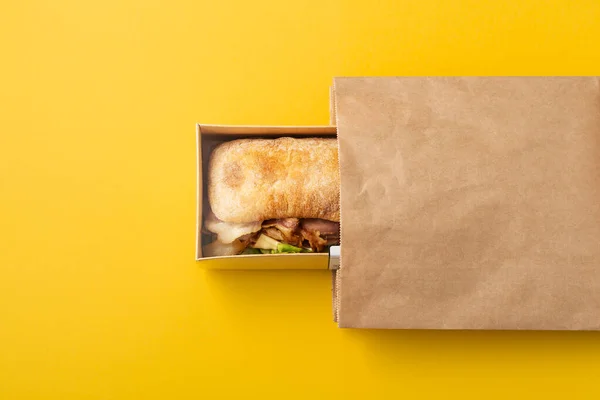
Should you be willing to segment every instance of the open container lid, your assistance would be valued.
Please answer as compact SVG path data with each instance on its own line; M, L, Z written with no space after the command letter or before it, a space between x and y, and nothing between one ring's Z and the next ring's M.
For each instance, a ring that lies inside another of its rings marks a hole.
M597 77L464 77L438 78L339 78L334 81L335 108L338 132L341 178L341 266L335 277L334 305L340 327L440 329L540 329L595 330L600 328L600 85Z

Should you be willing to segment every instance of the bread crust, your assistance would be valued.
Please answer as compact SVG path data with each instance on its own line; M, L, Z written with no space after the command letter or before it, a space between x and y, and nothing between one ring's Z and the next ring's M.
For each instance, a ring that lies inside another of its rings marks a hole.
M293 138L285 137L274 139L240 139L226 142L216 147L210 156L208 176L208 194L210 206L215 215L223 221L235 223L244 223L269 219L293 217L300 218L320 218L335 221L340 220L339 201L340 184L337 139L309 138Z

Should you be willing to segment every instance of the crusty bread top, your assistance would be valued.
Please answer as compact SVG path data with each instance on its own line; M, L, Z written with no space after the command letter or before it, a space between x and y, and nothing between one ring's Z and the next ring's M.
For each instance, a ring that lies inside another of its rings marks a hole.
M308 138L297 139L288 137L273 139L242 139L226 142L220 145L212 152L209 163L208 180L208 190L209 202L213 212L220 220L236 223L243 223L278 218L294 217L299 218L320 218L335 221L340 220L339 201L340 182L337 143L335 139Z

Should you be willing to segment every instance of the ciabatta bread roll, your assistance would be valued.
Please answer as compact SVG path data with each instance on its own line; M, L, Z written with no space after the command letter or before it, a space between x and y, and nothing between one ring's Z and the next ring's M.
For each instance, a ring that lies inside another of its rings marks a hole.
M219 220L234 223L247 223L272 219L289 218L316 218L339 222L340 217L339 200L340 182L337 144L335 139L308 138L278 138L276 139L241 139L223 143L212 152L209 162L208 181L208 196L211 209Z

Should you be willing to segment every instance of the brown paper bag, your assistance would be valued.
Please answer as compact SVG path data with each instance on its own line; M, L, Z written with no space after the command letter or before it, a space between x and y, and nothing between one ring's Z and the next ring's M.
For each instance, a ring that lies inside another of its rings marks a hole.
M600 329L600 89L597 77L556 77L522 78L512 77L420 78L341 78L334 81L342 182L341 193L341 269L337 272L334 302L340 327L380 328L593 330Z

